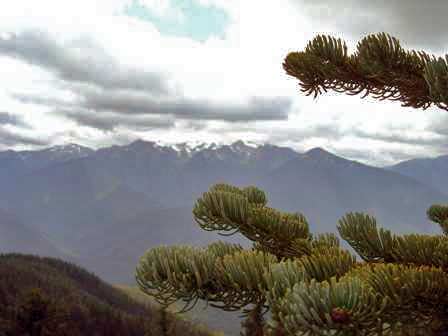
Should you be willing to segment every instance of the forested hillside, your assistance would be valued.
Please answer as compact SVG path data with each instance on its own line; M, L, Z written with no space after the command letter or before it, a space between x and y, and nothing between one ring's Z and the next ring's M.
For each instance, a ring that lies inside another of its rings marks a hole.
M191 324L176 317L170 313L165 314L158 308L140 303L135 301L122 291L104 282L94 275L73 264L51 258L42 258L30 255L12 254L2 254L0 258L0 336L36 335L73 336L89 335L108 336L135 336L182 335L207 336L212 334L195 327Z

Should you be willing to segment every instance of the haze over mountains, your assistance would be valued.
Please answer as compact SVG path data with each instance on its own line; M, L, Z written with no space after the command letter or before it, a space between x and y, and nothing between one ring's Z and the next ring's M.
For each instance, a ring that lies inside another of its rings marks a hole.
M381 225L398 232L437 232L437 228L426 219L425 211L432 204L448 201L448 189L441 183L444 171L448 171L448 157L411 161L383 169L369 166L342 158L318 148L302 153L271 145L253 145L239 141L229 145L201 145L193 147L186 144L171 146L161 146L153 142L136 141L126 146L115 146L94 150L76 145L59 146L40 151L17 152L13 151L0 152L0 251L23 251L55 256L75 261L111 282L131 282L137 261L147 248L162 244L206 244L220 238L217 234L201 231L192 218L191 211L195 200L214 183L223 182L239 185L257 185L266 191L271 205L284 210L301 212L307 216L313 231L335 231L337 220L348 211L364 211L375 215ZM244 243L239 236L229 238Z
M448 194L448 181L447 177L448 169L448 155L444 155L436 158L423 158L406 161L397 164L393 166L387 167L391 170L413 178L434 188L435 189Z

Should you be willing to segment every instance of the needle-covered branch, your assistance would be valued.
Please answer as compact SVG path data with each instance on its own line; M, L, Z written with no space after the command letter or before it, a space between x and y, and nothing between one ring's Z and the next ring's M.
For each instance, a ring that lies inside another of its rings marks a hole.
M307 220L302 214L296 213L292 214L279 211L266 206L267 200L264 192L254 187L250 187L242 189L226 185L215 185L196 202L193 211L194 218L203 230L229 232L233 234L239 232L252 241L257 243L260 248L279 257L295 257L311 253L311 237Z
M433 205L428 209L427 214L428 218L434 222L439 224L445 234L448 234L448 205Z
M396 235L382 228L378 229L375 218L371 216L360 213L349 213L339 221L338 229L342 238L346 240L363 259L368 262L380 262L410 264L442 267L444 269L448 269L448 236L442 235L430 235L418 234Z
M365 36L357 45L356 51L350 55L345 42L330 36L319 35L309 42L304 51L289 53L284 61L283 66L288 75L298 78L302 93L316 96L330 90L351 95L363 94L363 98L370 95L377 99L400 101L403 106L425 109L433 105L448 111L448 55L443 58L428 54L422 51L405 50L397 39L385 33Z
M339 221L338 229L340 234L365 261L360 262L349 252L340 247L338 238L332 233L314 235L309 232L308 223L303 215L285 213L268 207L265 193L254 187L242 188L221 184L212 187L197 200L193 213L200 226L209 231L240 233L254 242L252 248L244 249L239 245L217 242L203 248L182 246L158 247L148 250L138 264L136 276L140 289L166 306L179 300L185 302L185 311L202 299L223 310L241 310L247 313L251 308L270 310L272 319L263 327L274 335L308 336L359 335L399 335L407 330L420 330L424 333L442 328L448 314L448 235L435 236L414 234L397 235L378 227L374 217L360 213L349 213ZM438 223L446 223L448 211L446 206L433 206L428 211L428 217Z
M271 296L269 303L275 306L278 322L292 335L388 335L392 332L415 331L419 330L421 335L428 333L434 325L434 319L447 304L448 284L448 275L439 268L410 266L388 264L363 264L356 267L338 280L336 277L320 282L315 279L297 282L290 291L285 291L283 296Z

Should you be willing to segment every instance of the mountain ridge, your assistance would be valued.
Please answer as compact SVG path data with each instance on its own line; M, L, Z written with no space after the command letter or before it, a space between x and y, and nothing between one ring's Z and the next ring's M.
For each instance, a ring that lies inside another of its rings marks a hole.
M445 193L448 193L448 181L446 178L446 172L448 172L448 154L431 158L420 158L404 161L394 165L386 167L386 169L396 172L414 179L421 182L429 185L435 189Z
M312 156L316 157L319 155L323 156L340 158L351 161L361 163L353 159L349 159L318 146L302 151L286 146L277 145L267 142L262 142L238 140L229 143L223 142L207 142L195 141L172 143L167 143L160 141L137 139L125 144L114 145L99 147L95 149L86 146L73 143L60 144L34 150L17 150L9 149L0 151L0 160L7 156L19 155L22 160L30 155L48 153L63 153L72 154L74 159L99 152L115 150L149 149L153 149L165 152L178 153L178 155L186 155L190 157L196 153L203 151L209 151L230 150L234 152L245 152L249 153L261 148L276 148L287 149L304 156ZM428 161L448 160L448 154L429 157L420 157L412 159L400 161L394 164L383 166L379 166L368 164L367 165L387 169L393 169L393 167L404 164Z
M150 141L138 139L126 144L106 146L95 149L74 143L70 143L51 146L42 149L34 150L13 150L11 149L0 151L0 156L10 154L10 155L19 154L20 159L25 159L29 154L48 153L50 152L57 153L65 152L74 154L81 153L73 158L84 157L99 151L109 151L115 149L122 149L126 150L150 148L162 151L173 151L182 154L188 154L192 155L201 151L230 150L236 152L250 152L263 147L267 148L272 147L288 149L300 154L304 154L316 150L326 151L320 147L313 148L302 153L286 146L280 146L265 142L260 143L258 142L238 140L230 143L200 142L195 141L166 144L156 141Z
M77 258L80 263L110 281L132 284L134 267L145 249L161 244L183 244L206 245L219 237L215 234L201 231L193 219L191 211L197 198L214 183L227 183L239 186L255 185L266 191L270 206L286 211L301 212L307 217L313 230L320 232L328 231L335 232L337 221L348 211L364 211L376 216L379 224L397 232L434 232L435 228L426 218L426 210L431 204L448 200L447 194L411 177L386 169L371 166L345 159L320 148L299 153L289 148L267 144L259 145L239 141L229 145L198 145L182 155L172 147L141 140L122 146L112 146L79 154L77 150L70 151L71 159L62 155L60 160L39 161L39 157L30 155L38 161L27 167L42 165L39 169L14 170L10 167L0 170L0 181L4 182L0 191L0 207L17 215L21 221L38 233L50 238L55 247ZM247 242L235 235L231 241L243 244ZM0 154L0 167L7 167L2 160Z

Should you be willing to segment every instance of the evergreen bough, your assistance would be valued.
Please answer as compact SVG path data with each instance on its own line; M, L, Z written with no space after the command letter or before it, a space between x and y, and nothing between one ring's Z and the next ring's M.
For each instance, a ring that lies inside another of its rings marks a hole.
M332 233L315 235L310 232L307 220L302 214L281 212L268 206L265 192L255 187L240 188L224 184L218 184L213 186L198 199L193 210L193 216L202 229L228 235L239 233L254 243L251 249L244 249L239 245L222 242L216 242L204 248L184 246L158 247L148 250L141 259L136 271L137 283L142 291L152 296L164 306L183 300L187 311L199 300L205 300L212 306L231 311L242 310L248 317L245 327L248 335L300 335L313 336L348 335L448 335L448 205L433 205L427 212L428 218L440 226L444 234L436 235L413 234L399 235L379 227L374 217L363 213L349 213L339 220L337 227L339 234L356 252L362 261L341 247L338 237ZM380 99L392 99L401 101L403 105L425 109L432 104L447 110L448 59L436 58L423 52L404 51L396 39L385 34L370 35L361 41L355 54L349 56L344 42L331 37L319 36L312 40L303 52L290 53L283 64L287 73L299 79L303 92L316 95L330 89L351 94L365 93ZM270 311L269 321L264 323L259 314Z
M402 106L425 109L433 105L448 111L448 54L444 58L430 55L423 51L405 50L397 39L385 33L365 36L357 45L356 51L349 56L345 41L329 36L319 35L309 42L304 51L289 53L282 64L286 72L300 81L301 91L309 95L313 94L315 98L324 92L331 90L352 95L361 94L365 97L371 95L375 98L382 100L386 99L400 101Z

